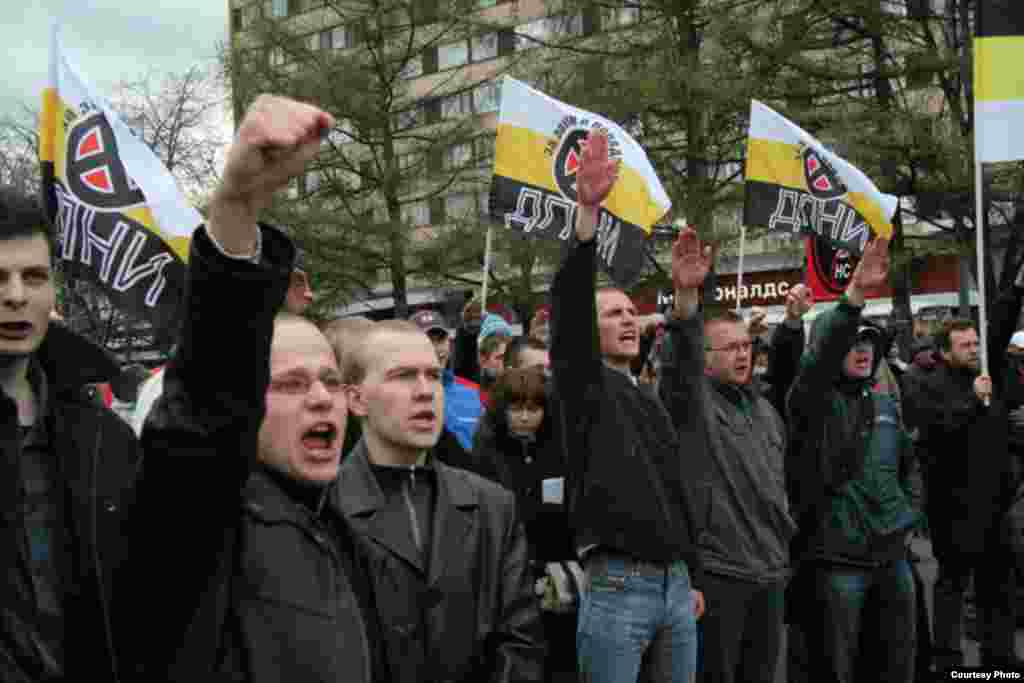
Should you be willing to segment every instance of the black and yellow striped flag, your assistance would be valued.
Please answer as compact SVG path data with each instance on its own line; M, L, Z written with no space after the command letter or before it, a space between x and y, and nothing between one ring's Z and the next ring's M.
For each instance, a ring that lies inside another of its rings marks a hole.
M977 28L974 47L975 139L975 157L978 162L994 162L1024 159L1024 0L979 0L977 12Z

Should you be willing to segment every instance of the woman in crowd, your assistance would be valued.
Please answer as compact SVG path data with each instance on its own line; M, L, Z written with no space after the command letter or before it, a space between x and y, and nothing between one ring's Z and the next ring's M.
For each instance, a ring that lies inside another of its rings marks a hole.
M483 418L474 443L474 462L479 473L499 483L515 493L520 516L524 523L544 612L546 633L549 644L547 667L549 683L576 681L576 618L581 572L575 558L565 505L565 466L560 443L557 413L550 397L543 369L539 367L507 369L498 380L490 408Z

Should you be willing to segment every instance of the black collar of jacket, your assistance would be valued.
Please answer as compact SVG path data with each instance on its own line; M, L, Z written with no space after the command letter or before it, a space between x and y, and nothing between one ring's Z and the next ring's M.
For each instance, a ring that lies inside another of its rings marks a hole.
M323 509L323 503L315 511L291 495L269 474L260 466L256 466L253 470L245 486L244 495L246 510L267 523L281 522L304 523L321 516ZM325 490L324 503L331 504L337 498L330 495L330 491ZM332 482L328 487L336 489L336 483ZM335 512L340 515L340 509Z
M83 385L112 381L120 372L116 360L105 350L69 329L62 322L50 321L46 336L36 353L36 357L40 364L54 393L63 397L73 396L85 397L79 393Z
M752 383L742 385L738 385L730 383L722 382L714 378L709 378L711 385L719 394L738 407L741 407L741 402L744 398L748 401L748 405L752 407L757 398Z
M407 531L411 522L406 511L389 506L371 467L364 438L347 457L342 464L336 489L332 496L332 505L338 506L361 534L369 537L420 571L424 570L422 558L413 543L412 535ZM436 502L432 527L428 582L433 585L449 570L461 576L458 566L469 561L461 551L477 523L474 512L480 505L478 492L470 483L471 473L449 467L435 458L433 461L437 476Z
M341 469L340 479L350 479L359 486L336 486L332 497L332 505L336 505L347 515L365 515L383 508L387 503L379 483L373 473L365 440L363 438L347 457ZM457 507L474 507L478 505L477 493L462 477L452 476L449 468L436 457L429 459L437 474L439 502L443 491L448 503ZM345 494L340 493L344 487Z

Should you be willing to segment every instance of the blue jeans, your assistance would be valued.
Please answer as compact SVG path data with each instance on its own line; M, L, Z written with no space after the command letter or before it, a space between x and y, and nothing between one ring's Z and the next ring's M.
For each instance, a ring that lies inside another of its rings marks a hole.
M812 666L811 680L829 683L851 683L857 680L874 680L895 683L910 683L914 678L914 658L916 642L916 600L914 580L909 563L902 559L876 569L863 569L830 565L818 567L814 573L815 613L802 615Z
M684 562L676 562L660 576L634 572L631 560L606 556L597 561L593 558L586 563L584 589L581 596L577 642L581 679L585 683L636 683L645 654L652 682L690 683L696 677L697 631L689 574Z

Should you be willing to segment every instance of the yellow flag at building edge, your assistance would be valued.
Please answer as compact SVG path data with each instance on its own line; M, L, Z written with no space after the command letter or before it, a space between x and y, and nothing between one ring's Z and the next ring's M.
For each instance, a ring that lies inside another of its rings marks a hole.
M602 208L597 235L599 255L603 266L620 286L628 286L640 275L644 264L644 243L654 224L670 210L671 202L643 148L618 124L597 114L574 107L551 97L505 75L501 85L501 105L498 122L494 173L490 201L490 215L508 228L534 236L568 241L574 229L576 205L576 174L579 165L580 145L592 129L603 129L608 132L610 157L621 160L619 179Z
M158 333L173 333L184 292L185 271L191 234L203 219L181 194L172 175L146 144L137 138L106 101L93 90L61 46L58 23L51 31L49 82L43 93L39 130L39 145L45 210L57 229L57 256L63 260L70 275L97 283L118 310L130 310L151 322Z
M1020 0L978 0L976 37L974 43L975 157L977 162L997 162L1024 159L1024 88L1024 2Z

